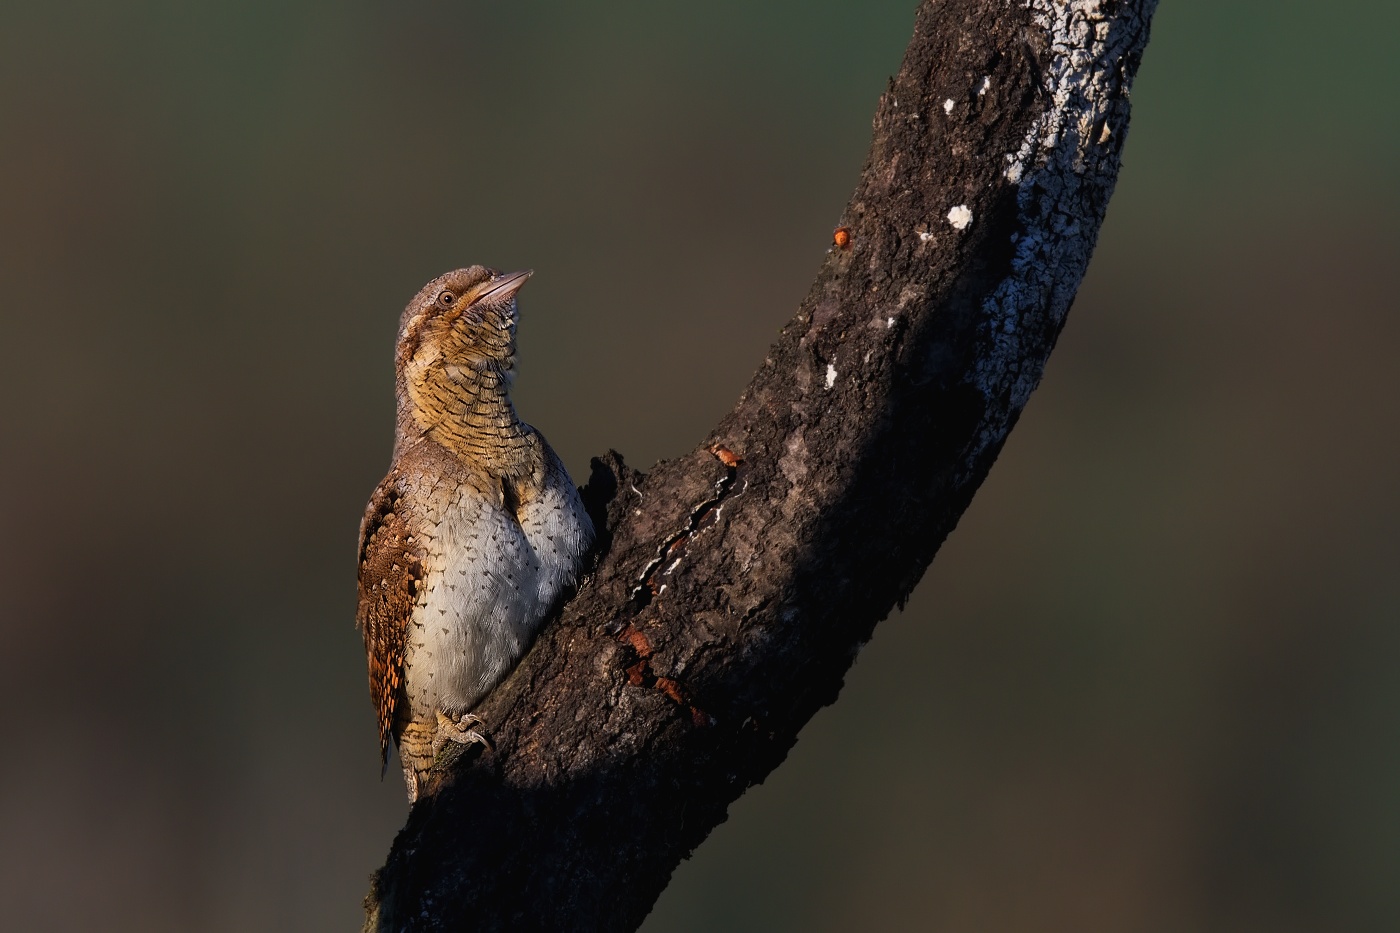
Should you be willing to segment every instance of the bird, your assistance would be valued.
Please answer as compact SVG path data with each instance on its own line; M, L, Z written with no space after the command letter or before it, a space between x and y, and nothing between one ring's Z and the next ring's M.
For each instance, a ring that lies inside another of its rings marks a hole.
M539 431L519 419L509 396L515 368L518 292L533 272L502 272L475 264L434 278L407 304L400 319L395 352L396 423L390 468L372 493L360 525L357 622L365 643L370 693L376 710L383 775L388 769L390 744L397 746L410 804L423 795L429 767L447 742L490 744L474 708L517 664L557 601L576 585L595 535L593 525L561 460Z

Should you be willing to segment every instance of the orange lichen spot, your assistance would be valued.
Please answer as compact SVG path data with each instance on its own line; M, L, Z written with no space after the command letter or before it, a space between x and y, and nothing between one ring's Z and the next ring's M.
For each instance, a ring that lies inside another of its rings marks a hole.
M719 444L715 444L708 449L728 468L735 468L744 460L726 446Z
M652 647L645 635L629 624L621 634L620 639L634 650L639 657L644 659L650 656L652 652Z
M833 243L838 248L844 250L849 248L852 241L851 232L849 227L841 226L835 229L833 236Z
M662 677L658 677L655 682L654 687L663 693L673 701L680 705L688 705L685 700L683 691L679 683L669 678Z

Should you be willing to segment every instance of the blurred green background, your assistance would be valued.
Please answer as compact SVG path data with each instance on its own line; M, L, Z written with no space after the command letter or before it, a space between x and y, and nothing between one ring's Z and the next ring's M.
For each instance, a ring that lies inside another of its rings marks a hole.
M876 97L897 65L912 22L912 1L859 3L83 3L7 4L0 29L0 639L0 698L12 728L0 766L0 894L8 930L356 930L365 886L406 812L398 777L381 780L354 612L354 541L362 504L388 462L392 414L391 351L399 309L434 274L472 262L538 270L523 298L518 409L550 437L577 478L610 445L639 467L687 451L729 406L808 286L862 163ZM1094 261L1044 382L978 497L905 611L881 626L837 703L814 719L785 766L743 798L660 899L646 933L728 930L1391 930L1400 928L1400 477L1400 225L1399 6L1378 0L1331 3L1166 1L1141 70L1123 172Z

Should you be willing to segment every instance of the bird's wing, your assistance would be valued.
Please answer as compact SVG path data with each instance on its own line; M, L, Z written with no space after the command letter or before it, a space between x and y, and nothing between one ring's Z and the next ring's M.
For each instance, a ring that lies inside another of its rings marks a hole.
M414 546L413 516L409 514L398 471L391 471L373 492L360 527L357 626L362 630L367 654L370 694L376 708L382 759L386 766L397 704L401 701L406 633L424 572L422 557Z

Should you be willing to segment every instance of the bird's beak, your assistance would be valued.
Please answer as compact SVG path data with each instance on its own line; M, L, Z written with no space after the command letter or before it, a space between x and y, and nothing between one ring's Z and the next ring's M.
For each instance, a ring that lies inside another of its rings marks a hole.
M503 274L485 284L480 291L471 298L472 303L486 299L505 299L515 294L533 274L533 270L525 270Z

